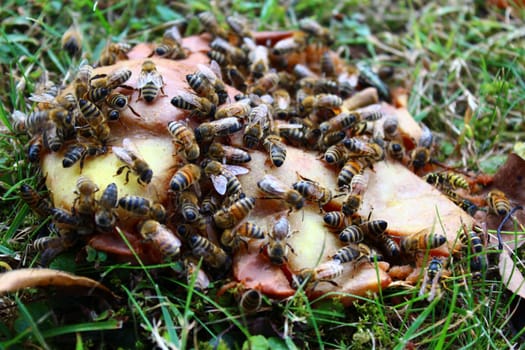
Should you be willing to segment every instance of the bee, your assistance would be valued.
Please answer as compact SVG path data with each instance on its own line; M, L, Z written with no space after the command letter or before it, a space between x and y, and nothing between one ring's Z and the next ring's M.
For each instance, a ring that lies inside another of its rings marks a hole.
M207 53L207 55L211 60L216 61L219 65L224 66L222 67L226 66L237 67L234 65L230 64L231 62L230 58L221 52L213 49L210 49Z
M323 134L326 134L331 131L336 131L345 130L351 128L358 120L356 115L348 112L343 112L339 114L320 124L320 129Z
M198 197L192 192L188 191L184 191L179 194L178 200L180 209L183 217L186 222L192 223L196 221L200 218L200 210L199 206Z
M218 108L215 115L215 118L218 119L229 117L245 118L249 114L251 110L250 101L249 99L244 99L239 101L229 104L224 105Z
M107 147L93 143L80 143L76 144L73 144L68 148L64 154L64 158L62 162L64 168L68 168L71 167L79 161L80 161L80 169L82 170L85 158L88 156L94 156L101 155L107 153Z
M201 176L201 168L197 165L190 163L185 165L179 169L177 171L173 176L170 181L170 189L175 192L179 192L183 191L188 188L193 184L197 184Z
M116 157L125 164L117 169L116 176L120 175L127 168L126 177L126 183L129 183L129 173L134 172L137 176L137 182L140 184L149 184L151 181L153 176L153 172L146 161L141 156L133 142L128 137L122 140L122 147L113 146L112 149Z
M201 236L193 234L189 237L188 242L189 246L192 250L192 254L198 257L202 257L204 262L212 268L217 269L222 269L227 272L231 266L231 259L227 253L224 250L217 246L207 239Z
M341 264L357 260L359 258L363 257L364 255L358 248L357 246L348 245L344 247L339 249L331 258L335 261L339 261Z
M26 184L22 184L20 188L20 196L33 211L38 215L44 217L48 217L51 213L52 205L50 201L42 196L34 189L30 186Z
M378 143L374 142L364 142L354 137L352 138L348 138L343 141L343 143L347 149L351 152L351 156L365 157L375 161L381 161L384 157L384 152L382 147Z
M61 48L67 51L70 56L74 56L79 53L82 49L82 37L76 26L72 25L63 35L61 39Z
M151 205L150 201L146 198L138 196L127 195L122 197L118 200L118 206L127 211L137 216L146 216L150 213Z
M217 79L214 73L207 67L199 63L200 68L198 72L191 74L186 75L186 79L189 85L200 97L206 97L209 101L215 105L219 104L219 98L216 92L212 82Z
M95 203L95 193L100 190L97 185L90 179L84 176L80 176L77 181L75 194L79 196L73 201L73 213L77 213L83 216L90 216L94 214L96 208Z
M140 226L140 233L146 241L152 241L154 244L165 258L173 258L177 257L180 253L181 241L170 229L165 226L154 220L147 220Z
M171 104L175 107L187 110L191 112L190 116L196 116L200 118L214 118L216 110L216 105L206 98L205 97L201 97L182 91L176 96L171 99Z
M268 242L261 246L260 251L261 252L265 250L268 257L271 263L277 265L282 265L288 262L288 258L287 257L290 249L293 253L293 249L287 241L292 233L290 224L288 220L285 216L281 216L274 224L271 233L268 233Z
M332 281L343 275L344 268L342 263L338 260L333 260L333 259L322 263L316 267L312 269L302 269L294 278L295 280L293 284L296 288L300 285L306 282L308 287L312 290L316 287L318 283L322 282L326 282L331 284L337 287L337 283Z
M251 161L251 157L249 153L242 149L226 145L220 143L214 142L209 146L207 155L212 159L225 163L230 164L241 164L246 163Z
M459 174L457 174L446 172L442 172L440 173L429 173L424 176L426 182L433 185L437 187L444 186L444 185L449 186L453 189L460 187L468 190L469 186L465 178Z
M342 104L342 99L338 95L332 94L321 93L316 95L310 95L301 100L299 104L299 111L304 114L308 114L315 109L335 109L339 108ZM345 119L345 123L350 123L352 120L352 118L348 116L346 121ZM341 116L336 120L341 120L342 118Z
M260 191L270 196L268 199L280 199L284 201L291 209L300 210L304 205L305 199L298 191L292 188L289 188L283 183L279 179L272 175L266 174L262 180L258 181L257 185Z
M253 108L248 117L248 123L245 128L243 136L243 142L246 147L251 148L256 148L259 143L263 137L270 127L271 122L268 107L265 103L258 106Z
M258 290L254 289L248 289L242 293L241 298L240 296L239 306L241 310L244 314L255 313L260 309L262 302L262 294Z
M335 64L330 52L331 51L326 51L322 54L320 63L321 73L326 77L334 77L335 75Z
M209 287L210 283L210 279L203 269L196 264L192 259L185 259L185 264L187 280L187 284L191 286L192 285L195 290L203 292Z
M249 213L254 209L255 205L255 197L244 197L233 202L229 207L221 209L217 211L213 214L213 220L216 226L223 229L233 228L241 221L248 216Z
M379 104L372 104L365 107L360 108L351 112L357 116L359 121L365 121L369 122L376 121L384 117L384 114L382 110L382 106Z
M431 161L431 150L433 143L433 135L429 128L424 125L422 127L423 131L421 136L418 142L418 146L411 152L411 163L415 170L422 168Z
M127 53L131 50L131 45L124 43L111 43L109 42L104 48L101 53L99 61L99 66L107 66L115 64L118 60L124 60L128 59Z
M218 105L222 104L226 102L229 96L224 82L222 77L221 68L217 61L213 60L209 63L209 67L202 64L197 64L198 69L198 73L207 79L212 85L218 97Z
M342 206L341 210L344 215L348 216L352 215L358 211L361 206L362 200L362 195L357 193L354 193L350 192L345 199L342 204ZM354 176L354 178L359 175L361 174Z
M230 85L232 85L237 89L242 92L246 92L247 86L246 82L247 80L245 76L239 69L237 66L231 64L227 64L226 66L225 64L225 75Z
M60 236L48 237L44 237L37 239L33 242L33 249L37 250L42 252L40 259L40 266L47 266L56 256L70 248L74 246L78 239L77 234L73 231L68 230L64 230Z
M216 17L212 12L206 11L207 12L202 12L197 15L198 20L200 21L201 25L207 32L211 34L213 38L220 37L226 38L227 36L226 32L219 25Z
M276 56L281 56L289 54L293 52L298 52L303 50L306 44L306 37L303 33L299 32L295 32L293 36L279 40L273 47L271 53Z
M73 93L76 98L83 97L87 92L89 88L89 82L93 74L93 67L85 62L81 63L76 74L75 78L73 82Z
M235 196L239 195L242 191L241 183L236 176L248 173L248 169L240 166L224 164L214 160L209 160L204 167L205 174L210 177L211 180L215 189L220 195Z
M343 188L351 183L352 178L356 175L360 174L365 168L369 166L370 162L364 158L359 158L355 159L351 158L345 163L338 175L337 184L339 188Z
M384 250L385 251L386 251L388 256L392 257L396 257L400 255L400 248L398 244L391 237L386 234L382 233L384 234L379 234L376 238L376 239L382 246Z
M154 62L150 60L147 60L142 63L142 68L137 81L137 87L139 90L139 96L137 100L140 100L141 96L143 97L146 102L151 103L157 96L160 91L164 96L165 94L163 88L164 83L163 80L162 75L158 72Z
M277 88L279 83L279 75L275 72L268 72L254 82L254 84L249 87L248 92L256 95L261 96Z
M89 77L89 82L90 88L97 88L104 87L110 90L110 91L118 87L122 87L130 89L134 89L123 84L131 77L132 73L130 69L123 67L124 68L119 68L113 71L109 74L102 74ZM77 97L83 95L77 95Z
M387 151L390 156L394 159L400 161L402 161L405 155L405 149L402 143L395 141L389 141L388 144Z
M58 128L55 124L49 124L47 128L44 131L42 137L44 146L53 152L58 152L61 148L64 142L64 138L63 129Z
M246 61L246 57L244 51L222 38L216 37L211 41L210 46L211 49L218 51L229 57L232 63L238 66L243 66Z
M17 113L13 113L15 128L25 131L31 136L39 135L44 127L45 127L49 120L49 110L35 110L26 116L24 113L17 111Z
M103 192L99 199L96 207L95 216L95 223L97 228L104 232L108 232L112 230L115 226L117 218L116 214L114 209L117 208L118 202L118 189L116 183L110 183Z
M103 114L101 110L97 107L95 103L81 98L78 103L82 114L86 122L93 128L101 124L105 123L105 119Z
M177 26L173 26L164 32L162 39L161 44L155 48L154 53L160 57L168 59L182 59L187 57L186 53L182 46L182 37L178 27Z
M224 230L221 236L221 244L226 247L236 250L239 246L241 242L247 246L247 239L264 239L267 234L264 229L253 223L249 222L245 222L232 229L228 229Z
M33 163L39 162L40 160L40 155L44 146L42 137L40 136L34 136L30 141L27 152L28 160Z
M342 165L347 162L349 158L349 154L348 149L341 143L340 143L327 147L329 148L325 151L323 159L329 164L335 164Z
M187 127L184 123L177 121L172 121L168 123L168 130L174 140L176 144L181 145L185 156L188 161L193 161L197 159L200 155L200 148L196 140L195 135L192 129Z
M299 28L304 32L308 34L321 42L326 45L332 45L335 41L332 35L328 29L321 26L316 20L305 18L299 21Z
M248 49L249 70L254 78L259 78L268 72L269 68L269 51L267 47L260 45L256 45L252 38L245 37L243 40Z
M140 118L142 117L131 107L131 106L128 102L128 98L126 95L119 93L113 92L107 96L105 100L108 106L113 109L117 111L120 111L127 107L129 108L134 115ZM120 118L116 117L112 117L109 112L108 115L109 120L117 120Z
M412 254L420 250L433 249L438 247L444 244L447 240L446 235L433 232L429 232L425 230L401 238L400 244L402 252L406 254Z
M330 202L332 198L332 192L327 188L319 184L319 183L300 176L301 180L296 182L292 185L293 189L299 192L303 196L305 200L317 202L319 204L320 208Z
M79 228L80 223L81 223L79 218L71 213L63 209L59 208L52 208L51 211L52 217L54 222L60 225L60 227L64 228L64 225L69 228Z
M264 138L263 142L263 146L266 151L269 155L272 165L279 167L283 164L286 158L286 147L279 135L270 134Z
M486 199L488 206L490 210L498 215L503 216L507 215L511 210L511 206L510 202L504 193L500 190L494 189L489 192Z
M351 219L342 212L340 211L329 211L331 212L326 212L323 217L323 221L324 221L326 225L330 226L332 228L341 230L350 225L351 225Z
M443 271L443 265L442 261L438 258L434 257L430 262L427 268L426 267L426 272L419 292L419 296L422 297L426 293L428 286L429 282L431 283L429 296L426 300L431 301L436 297L436 293L440 294L439 286L439 282Z
M287 90L281 89L277 89L279 90L274 91L273 95L274 101L274 112L275 116L279 119L287 119L290 111L291 98Z
M358 225L351 225L346 227L343 231L341 231L339 235L339 239L343 242L356 243L358 243L364 240L365 235L362 228Z
M226 118L220 119L202 123L194 130L197 142L207 142L211 141L214 137L219 136L225 136L230 135L242 129L243 124L238 118L234 117L228 117Z
M370 66L364 63L360 62L357 66L359 72L358 81L360 86L366 87L370 86L376 88L379 95L381 99L387 102L391 103L391 96L390 91L388 87L381 79L371 68Z
M108 88L104 87L98 87L94 88L90 88L85 95L86 98L93 103L97 103L101 101L107 97L109 95L110 91Z
M213 195L209 195L205 197L204 197L201 202L201 208L200 212L204 215L209 216L213 215L216 211L220 209L221 203L219 202L219 198Z
M249 30L247 19L236 16L227 16L226 21L229 26L234 33L241 39L246 38L250 39L253 38L253 35L250 29Z

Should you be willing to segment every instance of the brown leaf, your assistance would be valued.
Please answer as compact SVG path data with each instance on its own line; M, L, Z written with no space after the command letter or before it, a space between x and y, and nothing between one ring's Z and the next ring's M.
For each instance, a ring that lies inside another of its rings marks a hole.
M21 269L10 271L0 274L0 295L11 292L15 292L25 288L29 288L53 286L66 288L73 287L78 287L88 289L96 289L112 296L116 297L111 291L100 283L89 278L74 275L64 272L51 269L30 269Z
M499 265L499 269L503 282L510 291L518 295L522 298L525 298L525 280L522 274L518 269L516 265L517 261L514 261L509 254L509 250L504 249L500 255Z

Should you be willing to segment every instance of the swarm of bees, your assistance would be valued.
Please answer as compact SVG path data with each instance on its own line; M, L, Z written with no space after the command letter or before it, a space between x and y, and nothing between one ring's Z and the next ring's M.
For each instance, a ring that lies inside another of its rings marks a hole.
M357 265L384 260L395 263L413 262L414 256L445 244L447 239L443 234L425 231L396 240L387 233L388 222L381 220L369 220L358 215L368 184L367 169L384 160L401 162L418 173L432 162L433 134L425 125L415 147L407 153L395 117L383 114L380 103L363 103L348 110L343 100L368 87L374 87L382 100L389 101L391 97L388 87L370 67L361 65L355 71L357 79L350 79L352 71L340 67L329 49L334 41L329 31L311 19L300 20L298 31L270 46L257 44L246 22L235 17L227 17L228 29L224 28L210 12L203 12L196 17L211 37L208 65L199 64L195 72L186 76L188 90L169 97L173 107L187 111L188 117L199 124L193 129L185 120L170 121L165 129L172 136L177 156L183 160L169 181L170 203L156 203L145 197L128 195L118 197L118 187L112 183L102 190L89 178L80 176L75 190L76 198L70 211L55 207L27 184L21 186L21 196L38 215L51 216L54 236L39 238L34 243L34 248L43 251L42 263L46 264L58 254L96 233L112 234L124 222L123 213L133 218L143 244L156 249L164 261L184 261L187 278L204 291L212 280L226 276L232 266L232 255L254 241L260 242L260 252L274 265L285 266L294 250L289 241L294 231L285 213L275 216L271 229L261 227L246 219L261 199L279 200L292 212L311 204L318 206L326 226L337 235L344 246L318 267L294 272L292 285L312 289L321 282L333 283L342 274L345 264ZM150 104L165 94L163 88L169 82L164 80L153 60L144 59L135 87L125 85L133 73L122 67L108 74L93 75L93 67L84 63L79 68L70 91L52 84L30 98L37 105L30 114L14 113L15 130L26 133L32 138L27 151L29 160L36 163L43 152L58 152L65 148L63 167L73 167L78 161L81 170L86 159L112 152L121 163L114 173L147 188L155 174L128 137L117 144L111 137L112 123L119 120L119 113L126 107L140 119L129 103L129 91L138 91L139 98ZM251 149L265 151L272 167L280 167L287 162L287 144L319 152L321 159L338 170L336 189L328 188L300 173L293 186L287 186L278 177L267 174L256 183L261 197L246 196L238 177L248 173ZM425 180L440 190L459 206L471 214L479 209L456 190L469 191L468 182L458 173L438 172L425 175ZM187 57L179 28L173 27L166 31L149 57L180 59ZM471 262L471 270L482 271L482 241L474 230L462 234L461 241L466 251L478 255ZM126 58L131 46L124 43L109 43L101 55L98 65L109 65ZM431 298L435 296L444 263L435 259L429 262L422 294L431 283ZM510 212L510 205L502 192L492 190L487 199L488 207L500 216ZM248 291L242 297L247 312L259 308L261 295L256 291ZM344 196L341 210L325 212L324 207L338 196ZM294 57L303 52L320 59L294 63ZM225 84L235 86L241 93L230 102ZM227 142L234 135L242 135L242 149ZM207 234L210 226L218 233L218 239L214 240ZM197 269L201 257L203 268Z

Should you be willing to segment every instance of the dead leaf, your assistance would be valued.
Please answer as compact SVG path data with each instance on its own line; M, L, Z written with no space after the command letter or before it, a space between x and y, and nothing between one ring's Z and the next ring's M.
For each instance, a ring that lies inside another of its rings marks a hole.
M518 295L522 298L525 298L525 280L521 272L517 269L516 262L511 257L508 250L504 249L500 255L499 265L499 269L501 277L503 282L510 291Z
M53 286L65 288L78 287L86 289L95 290L101 291L116 298L117 296L99 282L86 277L77 276L64 272L51 269L30 269L19 269L10 271L0 274L0 295L11 292L15 292L25 288L29 288Z

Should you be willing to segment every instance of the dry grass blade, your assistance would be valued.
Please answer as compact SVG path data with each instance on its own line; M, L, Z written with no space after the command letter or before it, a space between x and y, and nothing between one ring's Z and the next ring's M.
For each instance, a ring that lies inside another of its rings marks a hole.
M519 270L517 265L518 261L513 260L509 254L508 250L504 249L500 255L499 262L499 269L503 282L510 291L518 295L523 298L525 298L525 280L522 274Z

